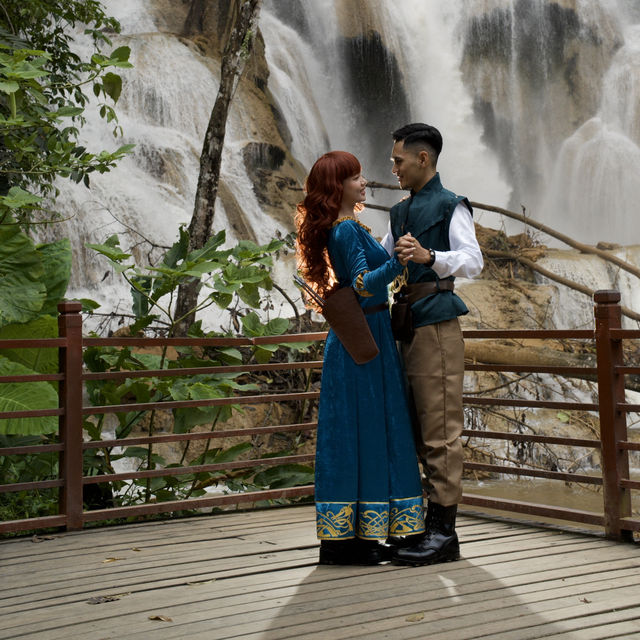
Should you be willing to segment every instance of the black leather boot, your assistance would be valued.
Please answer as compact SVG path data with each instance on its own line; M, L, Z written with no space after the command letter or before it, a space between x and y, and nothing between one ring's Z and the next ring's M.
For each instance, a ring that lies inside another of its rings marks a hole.
M455 522L457 510L457 505L446 507L429 501L425 521L426 531L421 541L414 545L406 548L399 548L394 551L393 560L394 564L417 566L434 564L458 560L460 556L458 539L455 529Z
M346 540L321 540L320 545L319 564L350 565L363 565L368 566L391 560L392 554L392 548L374 541L364 540L357 538Z
M421 541L424 536L424 532L407 536L392 536L387 539L386 544L389 545L395 549L401 548L405 548L409 547L414 546Z

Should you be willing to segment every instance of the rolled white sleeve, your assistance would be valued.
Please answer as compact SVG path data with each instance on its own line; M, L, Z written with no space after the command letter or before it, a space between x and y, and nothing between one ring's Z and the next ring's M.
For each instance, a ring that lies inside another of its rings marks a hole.
M381 244L386 251L387 251L390 256L394 256L394 247L395 245L391 229L391 225L389 221L387 232L381 241Z
M483 257L475 233L475 229L472 216L464 203L459 203L453 213L449 230L450 251L435 251L435 261L432 268L440 278L455 276L472 278L480 274L483 268Z

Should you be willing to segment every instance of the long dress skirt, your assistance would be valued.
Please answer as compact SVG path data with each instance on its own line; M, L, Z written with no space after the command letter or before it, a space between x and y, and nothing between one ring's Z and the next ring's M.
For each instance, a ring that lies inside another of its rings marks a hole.
M317 534L319 539L336 540L356 537L371 540L384 540L390 536L404 536L424 532L422 488L414 440L407 402L407 395L399 357L391 330L389 312L385 310L365 316L381 353L364 365L356 364L333 332L329 332L325 345L318 424L315 489ZM377 248L365 246L370 267L389 259L385 251L372 239ZM386 298L384 293L367 299L372 305Z

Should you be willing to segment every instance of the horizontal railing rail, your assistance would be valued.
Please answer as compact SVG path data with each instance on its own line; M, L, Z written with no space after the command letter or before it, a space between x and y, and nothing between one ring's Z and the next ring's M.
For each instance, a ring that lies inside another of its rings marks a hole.
M237 347L323 341L327 332L245 338L83 338L79 303L60 304L59 339L0 340L0 348L57 348L60 367L59 373L0 377L0 384L46 381L59 383L60 407L48 409L0 412L0 418L59 416L59 443L33 444L0 448L0 457L46 453L59 454L59 478L0 485L0 494L45 489L59 489L60 514L0 522L0 533L55 527L80 530L88 522L231 505L246 505L265 500L293 499L313 495L313 485L297 486L86 510L83 506L83 489L90 485L186 475L231 472L237 469L257 469L274 465L311 463L315 456L310 453L132 471L89 476L83 475L83 457L87 451L117 447L144 446L315 431L318 423L311 421L199 432L143 435L83 441L82 423L85 416L217 406L312 402L319 398L318 390L275 393L245 393L221 398L124 403L95 406L83 405L83 384L100 381L241 373L251 373L322 369L322 360L161 369L94 372L83 371L83 350L88 347L164 348L169 347ZM640 367L624 364L621 341L640 338L640 331L621 329L620 298L618 292L602 291L595 294L595 330L467 330L462 333L466 340L500 339L521 340L581 340L596 344L596 365L575 366L466 363L466 371L535 374L598 378L598 402L536 400L525 398L464 396L465 407L501 407L598 412L601 426L600 438L581 438L464 428L463 438L581 447L598 451L602 461L602 475L471 461L465 462L465 470L603 486L603 513L465 493L463 504L604 527L607 536L627 540L633 531L640 531L640 520L632 517L630 491L640 489L640 483L629 477L629 452L640 451L640 443L629 442L626 430L626 414L640 411L640 406L624 402L624 376L640 373Z

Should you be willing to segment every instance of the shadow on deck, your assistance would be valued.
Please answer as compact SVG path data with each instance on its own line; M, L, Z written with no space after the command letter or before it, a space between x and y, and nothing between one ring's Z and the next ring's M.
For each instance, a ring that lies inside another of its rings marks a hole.
M464 513L458 518L463 557L459 562L420 568L318 566L313 506L305 506L147 523L45 536L0 541L0 639L150 639L254 639L425 638L445 640L488 638L494 640L640 638L640 556L636 545L614 542L592 535L485 518Z

